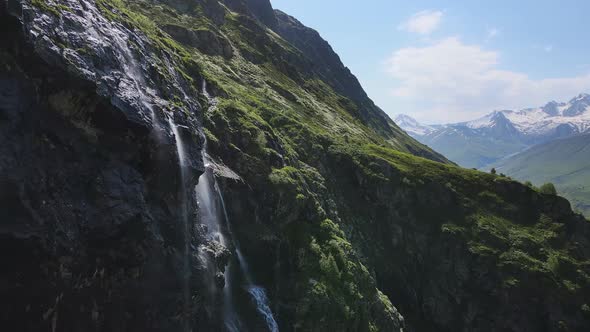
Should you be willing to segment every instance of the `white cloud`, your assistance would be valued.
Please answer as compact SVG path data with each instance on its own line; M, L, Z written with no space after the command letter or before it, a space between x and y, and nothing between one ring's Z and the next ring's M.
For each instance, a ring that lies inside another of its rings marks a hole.
M397 50L386 62L386 69L398 83L391 93L402 102L413 105L414 109L408 111L429 122L447 122L472 119L477 116L495 109L516 109L541 105L550 100L567 100L575 95L590 89L590 73L576 77L533 79L523 73L500 69L500 55L497 51L486 50L479 46L465 44L457 37L451 37L433 43L424 47L410 47Z
M553 51L553 46L551 45L546 45L544 48L545 52L549 52L548 53Z
M443 16L443 12L439 11L422 11L415 14L405 22L400 25L399 29L414 33L425 35L431 34L433 32L438 28L441 22Z

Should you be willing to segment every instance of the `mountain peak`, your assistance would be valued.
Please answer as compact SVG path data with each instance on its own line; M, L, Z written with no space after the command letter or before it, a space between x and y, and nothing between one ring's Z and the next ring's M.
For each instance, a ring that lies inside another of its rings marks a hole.
M551 101L541 108L542 111L551 116L554 116L559 115L559 109L560 103L559 103L555 101Z
M571 100L569 103L571 106L564 110L563 115L569 117L574 117L590 111L590 95L586 93L582 93Z
M400 114L395 117L394 121L399 124L400 123L405 123L415 125L419 125L419 123L417 120L410 116L405 114Z
M414 137L424 136L432 132L434 128L430 126L421 124L417 120L410 116L405 114L400 114L395 117L394 121L396 124L410 135Z
M494 111L478 119L471 121L465 123L468 128L474 129L487 128L496 126L499 124L510 122L505 115L503 111Z
M494 111L490 114L492 115L492 119L497 120L507 120L506 116L505 116L503 111Z

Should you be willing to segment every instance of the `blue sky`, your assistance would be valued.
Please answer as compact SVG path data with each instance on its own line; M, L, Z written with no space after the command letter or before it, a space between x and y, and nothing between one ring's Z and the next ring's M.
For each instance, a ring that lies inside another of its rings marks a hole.
M551 100L565 101L582 92L590 92L590 0L548 0L440 1L365 0L361 1L323 0L271 0L274 7L283 10L319 32L332 45L343 61L359 79L371 98L389 114L406 113L425 123L440 123L468 120L497 109L517 109L542 105Z

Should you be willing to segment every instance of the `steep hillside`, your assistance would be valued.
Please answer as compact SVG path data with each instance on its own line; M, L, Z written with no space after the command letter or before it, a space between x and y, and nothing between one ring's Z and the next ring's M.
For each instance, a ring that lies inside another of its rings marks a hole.
M0 314L7 330L30 331L453 331L588 331L590 324L590 223L572 211L566 199L539 193L519 183L485 173L459 168L402 132L370 99L320 35L283 13L273 11L268 0L61 0L1 1L0 106L0 180L0 206L6 217L0 226L3 266L0 272Z
M590 216L590 135L580 135L569 138L556 140L536 146L494 165L499 171L524 181L530 181L538 185L548 182L554 183L560 192L571 201L576 209Z

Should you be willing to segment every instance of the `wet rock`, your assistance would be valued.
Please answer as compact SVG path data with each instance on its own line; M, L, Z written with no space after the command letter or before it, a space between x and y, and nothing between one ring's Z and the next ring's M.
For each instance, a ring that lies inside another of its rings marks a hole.
M69 331L178 331L188 318L180 320L178 314L188 307L198 312L200 303L183 303L184 294L189 293L188 301L197 301L189 294L196 290L196 285L185 285L185 244L198 240L185 232L185 219L179 211L184 207L194 210L196 202L181 193L194 186L204 167L201 158L202 138L199 121L200 109L194 90L173 69L175 60L154 47L144 35L105 18L92 1L60 1L60 8L70 8L57 15L43 10L27 1L10 1L10 14L3 3L0 9L0 138L3 142L0 146L0 244L6 266L0 269L0 295L11 302L0 301L0 319L7 330L37 331L42 330ZM185 146L187 177L181 177L176 144L181 138ZM168 75L164 84L151 68L167 62ZM168 124L169 117L182 128L177 138Z

